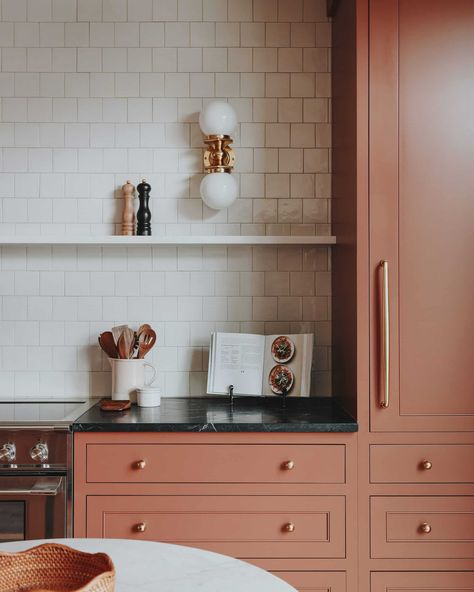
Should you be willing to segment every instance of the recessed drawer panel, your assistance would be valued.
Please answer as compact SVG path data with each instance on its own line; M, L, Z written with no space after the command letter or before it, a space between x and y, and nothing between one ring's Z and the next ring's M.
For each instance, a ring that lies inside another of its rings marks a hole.
M346 592L346 572L294 572L272 571L273 574L286 581L300 592Z
M159 541L194 546L238 557L275 558L279 557L320 558L341 558L345 556L345 498L341 496L89 496L87 500L87 536L93 538L116 538Z
M87 444L87 482L154 483L161 482L218 483L345 483L345 445L262 445L148 444L144 445L126 444Z
M371 574L371 592L474 592L474 572L375 572Z
M453 445L400 445L371 445L370 450L370 478L372 483L474 483L474 445L465 444Z
M474 558L474 497L466 496L438 497L371 497L371 557L376 558Z

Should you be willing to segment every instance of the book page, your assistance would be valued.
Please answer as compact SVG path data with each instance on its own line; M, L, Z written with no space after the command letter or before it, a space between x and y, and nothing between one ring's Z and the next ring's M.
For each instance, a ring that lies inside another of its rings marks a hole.
M250 334L226 333L215 333L211 339L211 349L209 359L208 394L227 394L229 385L234 385L234 393L244 395L262 395L262 379L265 336Z
M281 394L274 391L279 389L274 382L279 380L278 374L283 375L289 382L288 396L310 396L311 372L314 334L290 334L288 335L273 335L265 337L265 349L262 391L265 396ZM278 366L284 368L279 373Z

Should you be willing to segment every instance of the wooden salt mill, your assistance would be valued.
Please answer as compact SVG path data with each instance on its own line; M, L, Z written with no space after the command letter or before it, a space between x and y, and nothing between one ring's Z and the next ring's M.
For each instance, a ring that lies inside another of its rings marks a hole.
M152 236L151 223L151 213L148 205L150 196L151 187L144 178L141 183L137 186L138 195L140 204L137 213L137 235L142 236Z
M128 180L122 187L122 192L124 200L124 205L122 219L122 235L129 236L133 236L135 233L135 217L134 212L133 201L135 194L135 188L133 184Z

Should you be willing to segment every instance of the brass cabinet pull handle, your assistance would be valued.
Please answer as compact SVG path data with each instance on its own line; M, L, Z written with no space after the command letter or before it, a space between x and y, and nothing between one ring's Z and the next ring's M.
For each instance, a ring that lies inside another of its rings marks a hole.
M135 469L141 470L145 469L146 465L146 461L144 460L138 460L134 465Z
M432 462L431 462L428 460L423 460L421 464L421 468L424 470L431 470L432 468Z
M290 523L285 524L284 526L284 530L287 532L291 533L295 531L295 527L294 523L288 522Z
M390 331L389 296L389 276L388 261L384 260L380 262L383 272L383 353L384 391L383 399L379 402L382 408L389 408L390 372Z
M145 532L147 526L145 522L142 522L135 525L135 530L138 532Z
M296 463L292 460L290 460L283 463L283 469L286 470L291 470L294 468L295 464Z
M420 526L420 529L422 533L428 534L430 533L432 529L430 524L426 523L422 523Z

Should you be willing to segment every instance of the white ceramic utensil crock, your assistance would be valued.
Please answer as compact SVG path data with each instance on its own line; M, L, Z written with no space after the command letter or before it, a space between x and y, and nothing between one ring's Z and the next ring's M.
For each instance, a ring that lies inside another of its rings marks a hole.
M129 400L136 403L136 389L151 385L157 375L154 366L142 359L109 359L112 370L112 389L111 394L112 400ZM153 374L150 380L145 380L145 367L149 367Z

